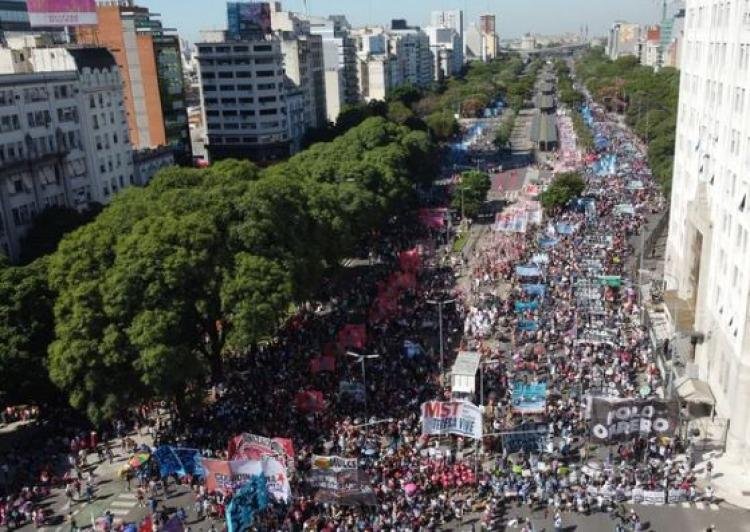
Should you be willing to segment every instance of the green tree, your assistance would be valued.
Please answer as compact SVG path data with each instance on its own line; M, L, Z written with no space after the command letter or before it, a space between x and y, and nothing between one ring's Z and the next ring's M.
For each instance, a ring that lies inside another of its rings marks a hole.
M33 224L22 241L21 246L20 263L26 264L54 252L63 236L93 220L101 210L101 206L95 205L82 213L72 208L54 206L44 210L34 218Z
M406 124L414 115L413 111L399 100L388 102L388 109L387 118L391 121L401 124Z
M53 313L54 295L49 288L46 277L46 265L43 259L24 267L16 267L0 266L0 341L3 347L0 351L0 392L4 402L11 404L30 402L47 402L59 400L59 394L49 379L47 368L47 349L53 338Z
M462 213L469 218L473 218L478 215L491 187L491 180L488 174L478 171L473 170L462 173L460 181L453 192L452 207Z
M447 111L437 111L426 117L425 121L434 138L440 141L447 141L459 133L459 125L453 114Z
M540 199L543 206L548 212L565 206L573 199L581 195L585 189L586 183L579 174L574 172L559 174L546 190L541 194Z

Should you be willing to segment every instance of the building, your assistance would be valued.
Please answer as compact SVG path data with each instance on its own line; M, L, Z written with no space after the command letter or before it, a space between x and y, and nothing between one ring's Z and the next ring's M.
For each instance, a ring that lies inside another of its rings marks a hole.
M664 295L675 336L672 368L678 378L676 389L685 378L710 385L707 401L714 401L717 417L729 419L726 459L736 460L746 466L750 460L750 296L750 273L747 268L750 257L750 177L750 45L747 40L747 26L750 19L748 3L688 0L686 6L684 49L680 63L681 73L671 206L665 270L665 277L669 290Z
M237 40L250 40L260 35L264 35L271 32L271 17L272 7L270 2L246 2L231 1L227 3L227 32L230 39Z
M27 9L26 0L5 0L0 5L0 30L3 40L18 33L26 33L31 31Z
M645 27L642 33L642 39L639 44L638 57L642 65L657 68L661 66L662 60L661 53L662 49L661 32L660 26L655 25Z
M641 37L641 27L637 24L618 21L613 24L609 33L607 48L607 54L610 59L614 60L628 55L638 57L639 55L639 44Z
M496 31L496 19L495 15L489 14L480 15L479 25L472 25L466 33L466 58L476 60L488 61L496 58L500 44L498 35Z
M174 153L169 147L165 146L160 148L139 150L133 153L134 184L141 186L146 186L153 178L158 171L175 164Z
M479 31L484 34L496 34L496 19L495 15L491 14L480 15Z
M675 68L679 69L681 59L684 40L685 20L685 9L680 9L671 20L668 30L662 25L662 66Z
M457 37L451 37L451 41L450 46L444 46L446 43L445 38L437 43L441 45L440 48L449 50L455 64L460 66L456 72L460 72L464 62L466 38L464 24L464 15L462 10L448 10L444 11L434 11L431 13L430 24L430 28L447 28L452 30L456 33ZM431 45L435 46L436 42L431 37Z
M359 90L361 98L367 102L374 100L385 100L391 90L397 86L393 78L395 59L389 52L389 40L385 29L381 27L366 27L352 31L357 53Z
M41 41L28 37L9 42L9 46L0 50L0 188L0 249L13 261L18 260L21 250L21 241L29 229L36 214L51 206L64 206L83 211L93 203L108 204L118 191L134 183L132 151L123 109L122 79L114 57L105 48L35 48Z
M175 151L175 159L181 164L192 164L192 158L182 66L182 55L179 39L172 30L164 28L158 18L146 8L137 6L130 0L108 0L97 5L98 25L91 27L81 27L77 29L77 42L105 46L113 53L123 74L126 113L133 144L139 149L150 148L168 145Z
M207 32L203 35L203 42L197 43L197 60L199 65L200 91L205 129L205 147L211 161L229 158L244 158L264 163L289 157L292 146L286 96L287 83L283 65L284 58L281 48L281 39L271 34L251 40L236 41L228 40L224 32Z
M391 53L395 58L392 73L392 79L398 80L398 84L409 84L421 87L427 87L433 82L435 65L430 47L429 36L418 27L409 27L405 20L397 19L392 21L389 36L389 48Z
M427 34L434 63L434 72L435 80L440 80L452 76L458 75L462 72L464 58L463 51L463 43L461 37L452 27L425 27L425 33Z
M527 33L522 37L520 45L520 49L524 51L528 51L535 50L537 46L537 42L536 38L533 34Z
M303 96L304 118L304 129L323 127L327 123L325 81L323 62L323 41L320 35L298 34L291 32L278 32L281 42L284 69L290 90L299 90ZM292 138L297 138L293 133Z

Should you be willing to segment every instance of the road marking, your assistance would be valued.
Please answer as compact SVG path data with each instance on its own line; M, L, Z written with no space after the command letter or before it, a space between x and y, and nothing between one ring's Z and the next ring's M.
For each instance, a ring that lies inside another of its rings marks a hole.
M696 502L695 505L697 510L703 510L704 508L704 503L700 502Z
M130 492L124 492L126 493L122 493L117 496L119 498L126 499L130 499L134 500L136 499L136 495L134 493Z
M692 505L688 502L682 502L681 505L684 508L690 508L691 506Z
M111 513L116 516L124 516L131 512L129 511L131 510L127 509L115 508L110 510Z
M120 501L116 500L111 503L111 506L115 507L130 508L134 507L137 503L136 501Z
M713 511L717 511L719 510L719 506L717 504L711 503L709 506L709 508Z

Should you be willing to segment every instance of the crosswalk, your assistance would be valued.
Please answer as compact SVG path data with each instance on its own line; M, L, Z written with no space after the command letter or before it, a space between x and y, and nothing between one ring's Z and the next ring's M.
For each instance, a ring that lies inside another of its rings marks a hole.
M110 504L109 511L116 517L123 517L130 513L137 504L136 495L130 491L125 493L122 493L116 496Z
M707 503L700 501L694 502L682 502L681 505L682 508L687 509L693 508L697 510L706 510L717 511L720 509L718 504L712 503Z

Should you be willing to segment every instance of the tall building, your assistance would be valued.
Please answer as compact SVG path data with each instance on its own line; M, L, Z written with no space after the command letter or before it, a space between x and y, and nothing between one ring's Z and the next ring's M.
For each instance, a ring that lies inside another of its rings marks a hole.
M450 28L456 31L459 35L463 43L464 36L464 27L463 10L445 10L443 11L434 11L431 13L430 26L435 27Z
M495 15L491 14L480 15L480 20L479 29L482 33L487 34L496 34L496 19Z
M18 32L29 32L31 29L27 9L26 0L7 0L0 3L0 31L3 39Z
M389 37L389 47L391 54L395 56L394 72L393 77L399 80L399 84L409 84L424 87L428 86L435 80L434 73L435 65L430 47L429 37L419 27L409 27L405 20L397 19L392 21Z
M479 25L472 25L469 29L466 35L466 57L476 60L488 61L497 57L499 45L499 37L496 31L496 19L495 15L489 14L480 15Z
M322 127L327 121L325 83L323 60L323 41L320 35L298 34L291 32L277 32L280 39L284 70L291 87L300 91L303 101L304 124L302 129ZM292 133L292 139L298 136Z
M661 67L661 27L657 25L645 27L642 33L642 39L639 45L638 56L642 65L653 67Z
M696 378L710 386L718 416L728 419L727 457L748 464L750 447L750 273L747 266L750 260L750 177L750 48L746 38L750 12L749 3L687 0L685 23L685 49L681 62L680 91L665 277L670 290L664 294L676 337L677 354L674 366L677 376Z
M613 60L629 55L638 57L639 45L641 37L641 30L640 25L636 24L619 21L613 24L609 33L607 49L607 55Z
M389 93L395 86L393 76L395 57L389 53L388 36L383 27L364 27L352 32L357 51L359 91L363 101L385 100Z
M428 37L434 62L434 75L437 80L460 74L463 67L463 44L459 35L453 28L441 27L428 27L424 29Z
M173 30L164 28L158 18L146 8L136 6L132 0L107 0L97 6L98 26L78 28L77 42L106 46L112 51L123 74L125 106L133 144L139 149L152 148L168 145L175 151L175 159L182 164L191 164L192 158L185 94L180 41Z
M107 204L118 191L135 183L131 149L123 108L122 80L119 69L112 54L104 48L36 48L40 41L27 37L11 43L0 51L0 248L13 262L19 259L22 239L28 231L36 214L51 206L65 206L81 210L94 203Z
M262 163L289 157L293 146L288 118L287 95L287 81L283 66L284 59L279 38L271 34L251 40L229 40L224 32L206 32L202 42L198 43L196 56L199 66L200 91L206 135L205 146L211 161L227 158L246 158Z
M271 32L271 15L272 7L270 2L246 2L231 1L227 3L227 31L229 38L235 40L252 39Z

